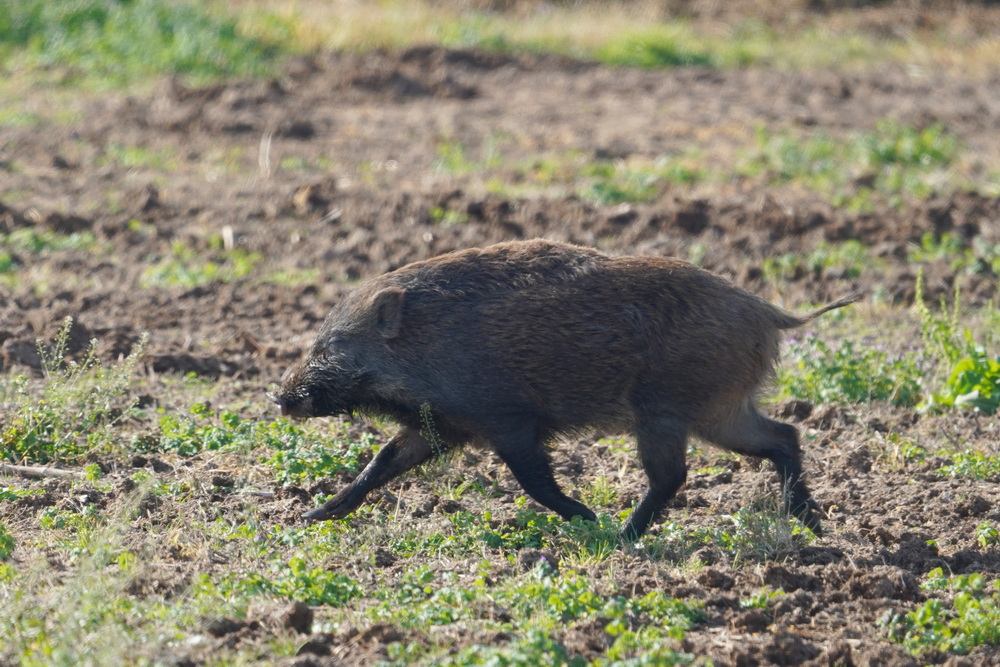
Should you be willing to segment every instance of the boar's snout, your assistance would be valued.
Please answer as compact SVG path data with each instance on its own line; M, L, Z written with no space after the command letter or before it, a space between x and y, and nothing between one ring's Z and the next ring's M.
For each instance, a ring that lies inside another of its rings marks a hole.
M271 391L267 391L265 394L267 398L279 408L279 412L282 416L286 416L289 410L287 404L277 392Z
M294 394L280 390L277 392L266 392L267 398L277 405L279 412L282 416L286 416L298 419L305 419L313 416L312 402L309 395Z

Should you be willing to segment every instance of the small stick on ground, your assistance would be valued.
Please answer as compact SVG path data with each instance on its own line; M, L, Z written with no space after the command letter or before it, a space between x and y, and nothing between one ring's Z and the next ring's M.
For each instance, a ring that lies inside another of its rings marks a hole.
M12 475L33 478L44 478L48 477L57 478L64 478L86 480L86 474L81 472L46 467L21 466L9 464L0 464L0 475Z

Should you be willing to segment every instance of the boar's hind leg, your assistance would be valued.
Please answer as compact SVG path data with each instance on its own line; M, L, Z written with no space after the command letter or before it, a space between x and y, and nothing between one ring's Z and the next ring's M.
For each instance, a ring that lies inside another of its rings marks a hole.
M546 438L538 433L535 424L529 420L518 420L503 424L506 428L502 434L488 438L494 449L510 470L525 492L537 502L554 511L567 520L575 516L580 516L588 520L596 520L596 515L582 503L567 496L559 487L554 477L549 459L543 445Z
M302 514L305 519L322 520L343 518L360 506L369 492L383 485L392 479L426 461L433 456L433 450L430 443L423 437L417 429L405 428L389 440L389 441L351 484L322 506Z
M799 517L817 536L821 534L818 506L813 499L803 478L800 447L796 429L790 425L775 421L763 416L751 402L747 401L714 424L699 427L698 434L706 440L724 448L738 453L770 459L780 474L784 489L786 510Z
M686 450L687 428L682 422L674 419L640 418L639 425L636 431L638 454L649 481L649 489L639 504L633 511L621 532L622 539L633 542L643 534L686 479Z

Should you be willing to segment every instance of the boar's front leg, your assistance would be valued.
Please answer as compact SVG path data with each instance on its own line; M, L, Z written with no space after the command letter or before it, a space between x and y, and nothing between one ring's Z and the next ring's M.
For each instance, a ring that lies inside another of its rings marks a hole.
M544 449L545 436L538 433L535 423L530 420L514 420L501 426L500 432L489 438L494 450L505 463L525 492L537 502L554 511L568 521L576 515L592 521L596 520L596 515L582 503L566 495L559 487L554 477L549 458Z
M432 458L434 452L431 445L417 429L405 428L389 440L389 441L351 484L322 506L302 514L303 518L315 520L326 520L343 518L360 506L369 492L384 485L390 480Z
M622 538L631 542L639 539L661 512L685 481L687 472L686 459L687 424L682 419L639 413L641 421L636 430L637 445L640 461L649 481L649 487L643 498L633 511L621 532Z

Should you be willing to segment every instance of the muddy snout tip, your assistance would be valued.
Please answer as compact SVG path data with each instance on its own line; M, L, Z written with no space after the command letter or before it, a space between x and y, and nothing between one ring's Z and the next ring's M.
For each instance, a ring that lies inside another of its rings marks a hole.
M282 416L287 416L289 411L285 404L277 394L273 391L266 391L265 396L273 403L277 406L279 410L279 414Z

